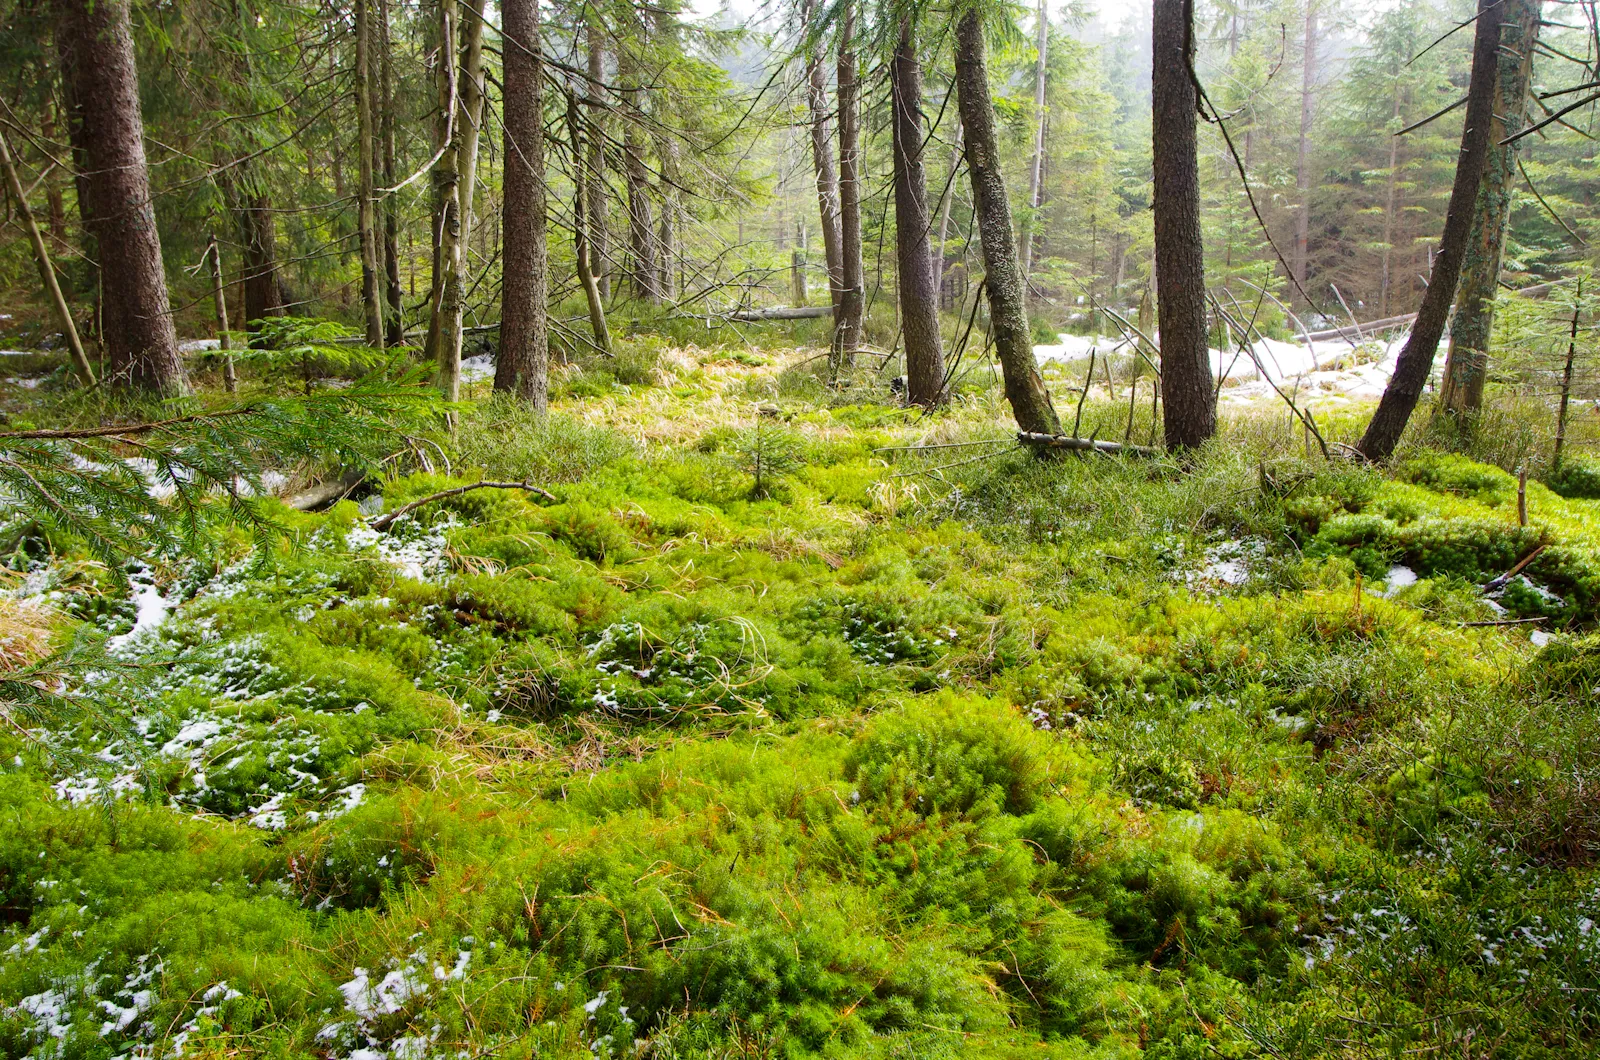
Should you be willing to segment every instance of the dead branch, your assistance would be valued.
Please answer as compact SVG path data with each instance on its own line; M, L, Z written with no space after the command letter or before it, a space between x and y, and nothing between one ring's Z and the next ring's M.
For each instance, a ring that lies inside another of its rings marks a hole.
M397 520L424 505L447 497L459 495L481 488L518 489L533 493L552 502L558 500L555 496L544 489L528 483L512 482L481 481L476 483L444 490L431 494L405 504L393 512L378 516L368 523L373 530L385 531Z

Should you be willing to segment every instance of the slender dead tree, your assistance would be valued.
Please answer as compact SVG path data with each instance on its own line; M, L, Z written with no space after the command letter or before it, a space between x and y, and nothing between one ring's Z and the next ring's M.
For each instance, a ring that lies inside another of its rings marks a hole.
M361 286L367 345L380 348L384 341L384 309L380 275L378 236L375 217L375 172L371 64L372 35L370 0L355 0L355 89L359 148L358 231L362 276Z
M865 287L861 225L860 134L860 83L858 78L855 35L856 12L853 3L847 3L841 23L837 67L837 97L839 113L839 151L840 249L841 280L830 373L836 379L840 370L851 366L860 343L865 299Z
M921 66L912 41L911 19L909 13L901 18L898 43L892 60L891 89L897 267L902 337L905 353L908 401L931 409L943 400L944 368L938 313L938 289L933 271L930 246L931 219L927 202L921 105Z
M504 96L503 275L500 344L493 389L514 394L542 413L548 403L548 356L546 215L547 209L544 175L542 60L538 18L538 0L501 0Z
M1305 12L1300 118L1296 173L1296 187L1299 200L1291 262L1295 278L1302 289L1306 287L1309 232L1310 162L1310 140L1314 114L1314 90L1316 79L1318 16L1318 0L1307 0Z
M460 11L460 31L462 35L462 55L459 70L459 94L461 113L457 119L460 136L460 206L462 259L465 270L472 229L475 220L474 207L476 196L479 147L481 140L482 118L486 92L486 82L483 63L484 0L458 0Z
M113 385L169 396L187 392L187 382L176 341L144 147L144 132L128 0L57 0L59 42L69 58L64 71L73 82L72 95L80 109L87 167L86 182L91 201L107 324L101 336Z
M1034 248L1035 216L1042 202L1044 156L1047 126L1046 119L1047 57L1049 22L1047 16L1046 0L1040 0L1037 11L1037 47L1035 69L1035 91L1034 98L1036 123L1030 173L1029 213L1023 231L1021 251L1021 268L1025 277L1031 274Z
M1473 208L1492 143L1494 93L1502 19L1498 9L1503 0L1479 0L1475 25L1474 52L1461 145L1443 233L1423 301L1392 377L1356 450L1366 459L1373 462L1387 460L1393 453L1428 380L1458 282L1473 223Z
M645 155L643 94L638 60L631 50L633 42L618 40L618 77L622 84L622 99L625 116L623 139L623 165L629 220L629 252L632 265L631 281L634 295L656 303L660 301L661 293L648 168Z
M5 183L23 226L28 234L41 284L50 301L80 377L88 385L95 384L95 377L82 344L70 309L63 294L42 233L27 201L26 192L14 163L4 132L0 128L0 167L4 172Z
M1475 203L1473 225L1463 260L1439 402L1446 412L1458 415L1474 413L1481 408L1496 297L1513 192L1518 174L1517 144L1501 144L1523 128L1534 51L1537 44L1541 10L1540 0L1503 0L1495 16L1502 22L1489 135L1491 145Z
M605 124L606 105L604 94L605 63L604 36L596 15L591 14L585 25L587 56L586 111L589 125L587 136L588 148L584 173L584 188L590 258L589 265L602 299L610 300L610 277L608 264L607 199L605 176Z
M584 153L585 136L597 133L595 127L587 124L580 118L577 95L569 93L567 97L567 121L575 188L573 203L573 233L576 272L585 295L595 347L608 356L611 352L611 341L603 302L596 277L591 266L592 254L588 242L589 219L586 213L586 195L577 176Z
M441 119L442 150L432 170L436 253L431 287L428 350L435 362L440 391L447 401L459 400L462 302L460 276L462 271L460 174L459 169L462 140L460 128L457 8L456 0L438 0L439 44L436 77Z
M827 272L829 277L830 302L837 320L843 283L842 239L838 179L835 168L828 119L827 88L819 41L809 39L821 31L814 24L817 0L805 0L802 10L802 35L808 39L806 54L806 99L810 124L812 151Z
M389 9L389 0L377 0L379 59L379 137L381 142L383 183L386 188L392 188L396 180L396 146L394 126L393 61ZM383 197L381 207L383 218L383 257L387 303L386 330L387 346L400 346L404 340L404 307L400 271L398 202L391 192Z
M1196 127L1199 99L1192 66L1194 52L1192 0L1154 0L1153 34L1152 121L1154 172L1153 210L1163 418L1166 446L1175 450L1199 446L1216 432L1215 400L1207 337Z
M984 289L989 302L991 335L1003 376L1005 392L1021 431L1032 434L1060 434L1060 422L1038 370L1025 305L1024 282L1016 256L1017 246L1000 165L994 108L990 91L981 11L975 3L968 3L957 21L955 38L955 64L958 105L966 139L966 154L985 267Z
M219 347L224 359L224 390L231 395L237 391L237 379L235 365L231 350L228 316L219 244L214 234L209 234L207 252L211 265L213 304Z

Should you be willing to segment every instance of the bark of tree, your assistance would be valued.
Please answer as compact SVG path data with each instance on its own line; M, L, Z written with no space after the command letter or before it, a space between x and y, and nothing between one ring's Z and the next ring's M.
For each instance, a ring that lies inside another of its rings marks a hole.
M1491 148L1496 72L1502 21L1498 9L1502 0L1478 0L1472 70L1460 150L1443 233L1423 301L1411 333L1398 358L1395 370L1356 450L1369 461L1386 461L1394 452L1428 379L1458 282L1473 223L1474 205Z
M106 315L119 325L102 336L113 384L166 395L185 393L187 384L177 347L143 143L143 126L128 0L57 0L61 37L72 58L67 70L75 82L73 95L81 106L97 247L102 274L103 300L116 311Z
M1313 89L1315 85L1318 6L1316 0L1308 0L1305 15L1299 136L1297 152L1296 185L1299 202L1291 261L1295 277L1302 289L1306 286L1309 231L1310 161L1310 138L1314 113Z
M1517 166L1517 144L1500 146L1500 142L1523 128L1532 63L1540 21L1540 0L1504 0L1494 16L1502 21L1489 138L1491 146L1476 199L1473 225L1465 253L1439 400L1445 411L1459 416L1480 410L1486 377L1494 309Z
M605 172L604 39L596 19L592 16L586 24L587 64L588 81L586 88L588 123L588 147L585 177L586 214L588 221L589 264L601 298L610 299L610 274L608 258L607 203Z
M806 65L807 87L806 97L809 117L814 169L831 304L837 320L843 282L842 241L838 183L828 123L827 86L819 48L814 45L808 49ZM806 0L802 15L804 33L812 33L817 0Z
M541 413L548 407L548 369L546 213L544 174L542 67L538 18L538 0L501 0L504 89L503 276L500 345L493 389L517 395Z
M1030 174L1029 214L1023 228L1020 266L1025 278L1031 274L1034 248L1035 215L1042 203L1043 165L1046 131L1045 109L1046 105L1046 72L1048 37L1048 24L1045 0L1040 0L1037 12L1037 54L1035 68L1036 81L1034 99L1036 124Z
M1176 450L1198 446L1215 434L1215 399L1207 340L1205 289L1196 132L1197 94L1190 67L1193 56L1192 0L1154 0L1153 36L1152 121L1154 172L1153 212L1164 433L1167 448Z
M938 313L938 293L930 251L931 220L926 197L923 131L921 117L921 68L912 40L910 16L903 16L891 73L892 128L897 264L902 337L905 351L908 401L931 409L943 400L944 369Z
M1016 241L1000 166L994 108L990 92L981 15L970 7L960 18L956 26L955 61L958 104L966 139L966 152L973 193L973 206L981 240L986 271L984 282L990 309L991 335L1002 370L1005 392L1020 429L1030 433L1060 434L1060 422L1037 368L1026 311L1023 282L1016 255Z
M634 296L659 303L661 294L648 169L645 159L643 91L639 84L638 64L626 43L618 42L619 73L626 116L624 132L624 173L629 219L629 245L631 264L631 278Z
M389 9L389 0L377 0L379 59L379 131L382 153L382 175L385 188L393 188L396 181L396 145L394 128L393 61ZM400 277L398 204L394 193L383 196L381 208L384 223L383 252L386 292L386 342L390 348L404 343L404 295Z
M384 309L380 274L378 238L375 216L375 175L373 115L371 93L371 52L372 34L370 0L355 0L355 81L359 152L358 227L362 275L362 295L367 345L381 348L384 340Z
M95 377L79 337L71 311L63 294L44 239L26 198L26 192L15 165L3 132L0 132L0 169L3 169L6 185L16 206L18 216L29 237L42 287L50 301L70 350L75 365L84 383L91 386L95 383Z
M832 374L836 379L841 370L852 366L861 341L865 294L861 222L860 131L860 83L858 78L855 34L856 13L853 5L846 8L841 26L837 66L837 98L839 114L840 265L840 289L833 344Z

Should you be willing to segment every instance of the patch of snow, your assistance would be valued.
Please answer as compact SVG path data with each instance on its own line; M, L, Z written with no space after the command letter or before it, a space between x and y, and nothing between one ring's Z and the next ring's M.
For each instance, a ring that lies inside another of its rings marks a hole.
M65 1038L70 1029L71 1019L68 1007L68 998L65 991L53 989L22 998L15 1007L28 1014L37 1025L37 1029L49 1036L59 1039Z
M412 998L425 991L426 984L416 977L412 968L398 968L391 971L374 986L366 968L358 967L353 969L353 979L339 987L346 1001L346 1008L364 1021L397 1012Z
M1219 395L1222 401L1236 403L1279 400L1272 384L1293 393L1301 404L1311 401L1340 404L1358 400L1372 400L1380 397L1390 378L1407 335L1388 333L1391 337L1373 339L1358 345L1376 348L1367 363L1353 364L1357 344L1343 338L1310 343L1260 338L1246 351L1237 348L1209 350L1212 374L1226 381ZM1034 350L1037 362L1070 364L1087 360L1093 350L1098 357L1133 356L1133 345L1119 337L1091 337L1060 334L1058 343L1035 345Z
M153 633L165 621L172 606L156 585L151 574L146 569L130 575L130 581L136 590L134 598L136 613L134 625L127 633L111 638L107 641L107 650L116 653Z
M1417 574L1409 567L1402 565L1394 565L1387 571L1383 596L1391 596L1400 590L1415 584L1418 580Z

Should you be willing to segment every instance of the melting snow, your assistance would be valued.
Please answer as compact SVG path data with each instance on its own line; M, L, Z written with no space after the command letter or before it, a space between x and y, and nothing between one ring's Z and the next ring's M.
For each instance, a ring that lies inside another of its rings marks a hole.
M1400 590L1415 584L1418 580L1417 574L1409 567L1402 565L1394 565L1388 570L1385 580L1384 596L1391 596Z
M1255 356L1236 349L1210 351L1212 373L1229 381L1219 393L1222 401L1245 402L1276 398L1271 383L1299 392L1299 397L1339 403L1380 398L1407 336L1403 333L1391 338L1370 340L1365 344L1373 358L1366 363L1354 364L1357 344L1341 338L1307 344L1264 338L1250 347ZM1087 360L1092 349L1100 357L1134 355L1132 344L1121 338L1092 337L1060 334L1058 343L1034 346L1037 362L1069 364Z

